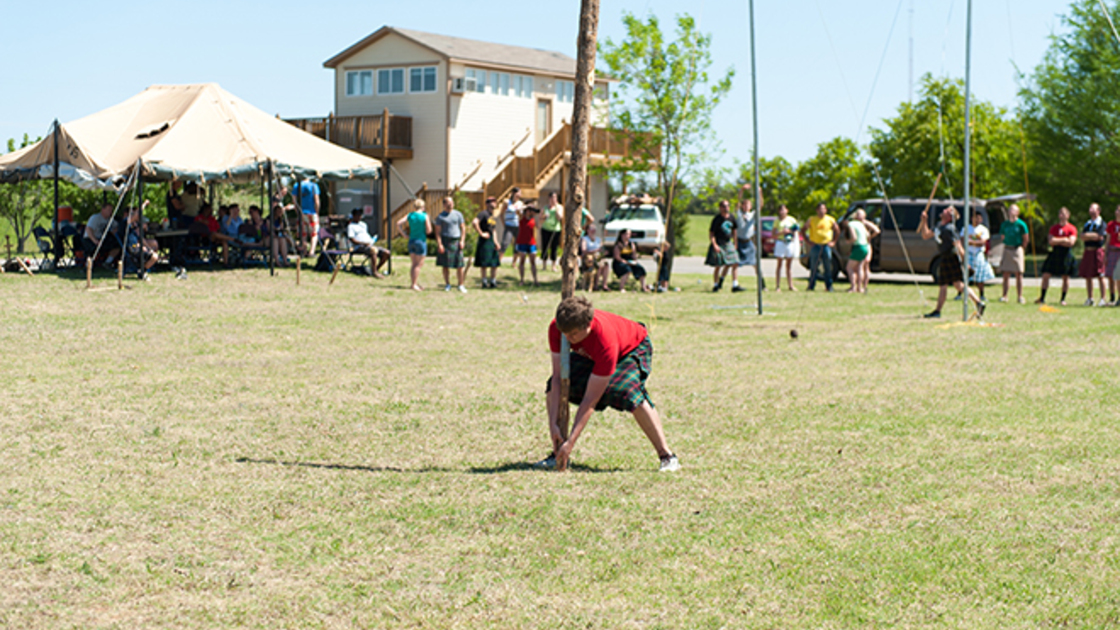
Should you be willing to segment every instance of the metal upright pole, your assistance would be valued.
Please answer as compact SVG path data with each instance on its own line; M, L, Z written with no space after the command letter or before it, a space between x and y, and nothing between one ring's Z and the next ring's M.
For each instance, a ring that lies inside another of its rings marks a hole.
M761 259L763 254L762 241L761 201L759 155L759 137L756 70L754 1L749 0L750 24L752 106L753 128L754 141L753 146L753 167L754 209L756 249L757 311L759 315L763 315L763 278L761 268Z
M63 248L60 239L59 214L60 199L59 186L59 172L60 168L59 145L59 123L56 118L54 122L53 137L54 144L53 155L53 183L54 205L53 238L55 261L55 267L57 268L62 257Z
M972 14L972 0L968 0L966 11L966 49L965 92L964 103L965 107L964 122L965 129L964 148L964 199L963 226L965 250L965 257L962 265L965 290L963 302L963 321L967 321L969 317L969 269L967 251L967 234L970 223L970 139L971 135L970 122L970 76L971 54Z
M275 276L275 263L273 255L273 242L277 239L275 219L274 215L275 211L272 201L273 195L273 168L271 159L269 159L266 166L266 171L268 194L268 207L267 222L266 226L269 234L269 242L267 254L270 276Z

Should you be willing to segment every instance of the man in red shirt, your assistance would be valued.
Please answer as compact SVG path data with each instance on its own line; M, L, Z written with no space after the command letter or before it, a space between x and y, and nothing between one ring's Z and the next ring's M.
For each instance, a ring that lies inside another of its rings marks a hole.
M1106 224L1106 239L1107 237L1105 275L1109 281L1109 302L1114 305L1118 304L1116 293L1118 282L1116 270L1120 261L1120 205L1115 212L1115 219Z
M593 412L610 407L631 413L657 452L662 473L680 469L678 459L668 448L659 417L645 388L651 365L652 347L645 326L612 313L595 310L589 300L582 296L573 296L562 301L548 330L552 362L552 375L546 388L550 433L553 445L553 453L535 465L540 468L566 469L574 444L586 426ZM579 404L570 434L566 422L560 423L561 335L566 336L571 346L569 402Z
M1072 248L1077 242L1077 229L1069 223L1070 213L1067 208L1063 207L1059 210L1058 223L1050 228L1048 236L1048 243L1051 250L1044 262L1040 296L1035 303L1041 304L1045 303L1045 298L1051 276L1059 274L1062 278L1061 304L1065 306L1069 285L1069 277L1076 271L1076 262L1072 252Z

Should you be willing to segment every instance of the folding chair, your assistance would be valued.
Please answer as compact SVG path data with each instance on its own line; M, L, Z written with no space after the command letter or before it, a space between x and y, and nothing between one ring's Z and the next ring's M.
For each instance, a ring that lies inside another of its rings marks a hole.
M54 264L53 260L55 247L53 237L46 229L41 226L35 226L32 231L32 234L35 238L40 254L38 263L39 269L50 269Z

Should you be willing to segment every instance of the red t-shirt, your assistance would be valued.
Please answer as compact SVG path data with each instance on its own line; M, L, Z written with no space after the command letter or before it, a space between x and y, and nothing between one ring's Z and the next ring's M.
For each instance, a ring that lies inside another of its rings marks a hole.
M521 245L536 245L536 221L535 217L527 218L523 216L520 221L516 244Z
M1120 222L1113 220L1114 221L1109 221L1106 227L1106 232L1108 236L1109 243L1113 248L1120 249Z
M220 226L217 220L212 216L207 217L199 216L195 220L204 223L208 227L210 234L216 234L220 232Z
M1065 226L1056 224L1051 227L1049 231L1050 236L1056 238L1071 237L1076 237L1078 232L1076 228L1070 223L1063 225Z
M647 336L647 330L641 324L612 313L596 310L593 317L590 334L580 343L572 345L572 350L592 360L595 364L591 374L602 376L611 376L615 371L619 358L638 347ZM554 319L550 324L548 332L551 352L559 353L561 349L561 334Z

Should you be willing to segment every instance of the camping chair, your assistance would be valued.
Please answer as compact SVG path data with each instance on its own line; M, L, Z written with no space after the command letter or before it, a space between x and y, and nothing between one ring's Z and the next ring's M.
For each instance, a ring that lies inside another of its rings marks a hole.
M353 254L345 235L341 233L337 236L324 226L320 228L319 234L320 250L320 256L315 268L322 271L334 272L336 265L342 270L351 269Z
M181 247L182 265L206 265L212 269L214 258L213 243L210 239L210 230L204 223L196 221L191 224Z
M55 249L53 236L46 229L41 226L35 226L32 231L34 237L40 252L39 265L39 269L50 269L53 265L53 259Z
M80 241L81 237L78 229L69 223L61 226L59 231L61 242L61 257L57 262L58 266L72 266L78 263L78 253L80 250Z
M242 266L268 266L268 245L262 242L262 236L249 221L245 221L238 230L238 240L231 243L231 264Z

